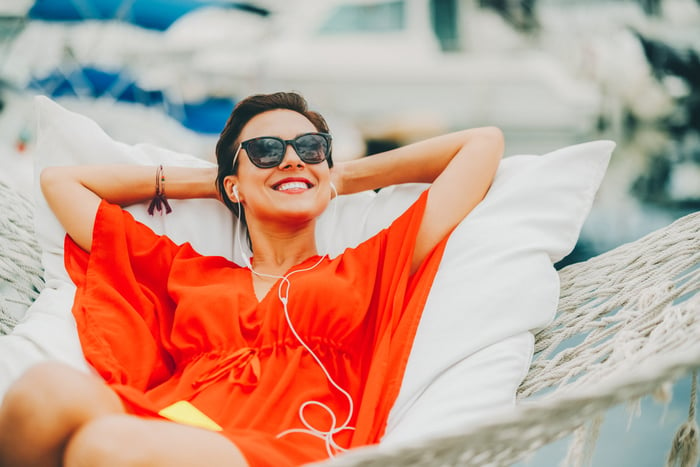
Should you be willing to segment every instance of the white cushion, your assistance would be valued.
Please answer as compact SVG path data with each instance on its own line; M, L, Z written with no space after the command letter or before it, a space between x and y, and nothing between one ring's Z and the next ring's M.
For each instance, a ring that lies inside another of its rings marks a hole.
M475 422L475 407L495 409L514 404L515 384L494 385L494 372L486 370L498 368L508 380L520 382L525 373L517 370L517 361L529 368L531 337L523 335L549 324L556 310L559 294L559 277L553 265L573 249L582 225L590 210L598 187L604 175L614 144L608 141L596 141L560 149L541 156L512 156L503 160L487 196L451 235L421 320L400 393L390 418L385 442L405 441L436 431L435 425L446 428L450 420L462 418L467 422ZM473 360L478 352L481 364L475 369ZM461 394L462 398L447 398L444 394ZM495 397L501 404L491 403ZM520 357L527 354L527 361Z
M559 149L541 156L512 156L503 160L487 197L456 229L450 238L416 335L399 397L391 413L384 442L407 442L416 437L431 436L461 425L478 423L494 412L515 404L515 391L527 371L532 354L532 330L546 325L555 314L559 291L558 276L552 264L572 251L609 161L615 143L608 141L596 141ZM150 145L128 145L112 140L93 120L67 110L46 97L35 98L39 124L35 168L36 178L44 166L57 165L121 163L208 166L212 163ZM47 288L29 311L29 321L17 329L23 339L49 349L50 353L79 367L85 363L75 355L76 341L75 332L58 335L43 333L41 314L50 306L52 315L71 322L72 294L42 298L70 282L63 266L62 251L64 233L35 186L37 235L43 251ZM404 185L340 198L322 215L317 232L319 250L333 255L365 239L387 225L417 198L424 185ZM190 241L200 253L221 255L238 261L240 248L233 243L235 219L220 202L209 200L172 201L173 214L148 216L145 203L128 208L138 220L178 241ZM23 368L37 359L17 353L0 352L0 370L3 360L12 359L11 369ZM51 338L66 351L45 344ZM8 372L0 377L9 379L19 372ZM200 228L203 217L208 228Z
M75 286L71 283L63 283L55 281L50 285L45 287L32 305L25 319L15 327L10 335L0 336L0 402L10 383L31 365L48 359L61 361L81 370L88 371L88 366L83 357L74 320L66 306L71 304L75 293Z

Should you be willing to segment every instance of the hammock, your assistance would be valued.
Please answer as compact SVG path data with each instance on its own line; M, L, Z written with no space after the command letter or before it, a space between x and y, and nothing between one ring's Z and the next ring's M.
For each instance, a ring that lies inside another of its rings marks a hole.
M447 436L426 440L407 446L373 446L354 450L323 464L333 466L509 465L523 459L544 445L570 434L574 435L565 464L577 466L590 463L596 436L606 410L617 404L635 402L645 395L668 392L670 383L700 366L700 211L686 216L667 226L640 239L583 262L567 266L560 271L561 295L557 317L549 326L536 334L535 356L529 372L518 391L519 405L487 423ZM0 182L0 314L0 334L8 333L21 318L43 287L39 248L34 236L31 201ZM698 428L695 421L696 379L694 374L688 421L680 427L669 452L667 466L695 466L698 460Z
M0 181L0 239L0 335L9 333L23 316L25 311L38 296L43 287L43 271L39 245L34 235L33 214L34 210L32 201L28 198L13 190L4 183Z
M535 356L528 374L518 390L519 405L515 409L488 424L468 429L461 433L398 448L382 446L364 448L334 459L328 466L399 466L454 465L466 466L508 465L524 459L544 445L570 434L574 434L564 465L578 466L590 464L596 436L606 410L618 404L636 402L644 396L669 390L669 383L692 371L693 379L688 420L678 430L669 453L667 466L696 466L698 459L698 427L695 420L696 388L695 370L700 365L700 214L696 212L640 239L583 262L571 265L560 271L561 293L557 317L551 325L536 334Z

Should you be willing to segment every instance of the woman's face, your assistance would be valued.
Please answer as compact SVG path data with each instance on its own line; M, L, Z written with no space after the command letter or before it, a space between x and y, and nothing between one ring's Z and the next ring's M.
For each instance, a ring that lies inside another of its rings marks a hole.
M326 208L331 198L330 185L330 170L326 161L316 164L309 164L302 161L292 146L287 144L282 162L276 167L264 169L256 167L249 159L245 150L241 149L238 155L238 174L228 177L226 185L236 184L240 201L244 207L249 225L257 219L264 222L280 222L286 225L309 222L319 216ZM260 114L251 119L242 130L238 141L243 141L262 136L274 136L288 141L302 134L318 131L308 119L297 112L285 109L277 109ZM231 193L232 187L227 186L227 192Z

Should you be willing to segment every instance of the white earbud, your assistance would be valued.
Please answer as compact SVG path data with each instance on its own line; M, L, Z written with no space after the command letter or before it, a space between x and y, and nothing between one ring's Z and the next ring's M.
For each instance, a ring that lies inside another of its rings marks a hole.
M232 191L233 196L234 196L239 203L240 203L240 199L239 197L237 185L234 185Z
M336 188L333 182L330 182L330 187L332 191L334 194L333 198L337 198L338 197L338 193Z

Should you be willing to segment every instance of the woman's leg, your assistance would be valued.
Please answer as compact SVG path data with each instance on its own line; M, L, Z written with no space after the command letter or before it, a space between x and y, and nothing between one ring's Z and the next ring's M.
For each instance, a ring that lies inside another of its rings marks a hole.
M110 414L123 413L123 409L120 399L99 377L83 373L66 365L54 362L45 362L32 367L9 388L0 407L0 465L4 467L61 466L65 447L69 439L82 425L95 418Z
M199 466L246 467L247 463L239 450L226 438L215 432L162 420L144 419L129 415L109 415L88 423L75 434L67 446L65 454L65 467L139 466L160 467Z

